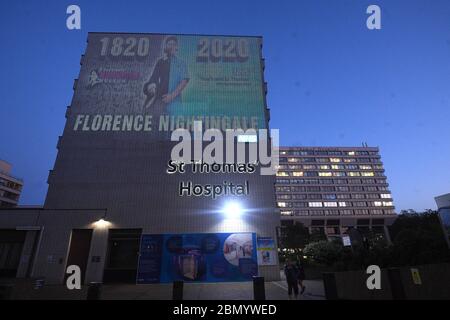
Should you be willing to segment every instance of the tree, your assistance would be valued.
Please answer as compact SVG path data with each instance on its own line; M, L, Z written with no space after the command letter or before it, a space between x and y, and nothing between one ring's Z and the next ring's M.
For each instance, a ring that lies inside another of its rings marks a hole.
M310 240L309 230L301 223L295 223L295 224L284 226L281 230L282 234L281 239L281 243L283 248L292 249L296 252L301 251Z
M343 248L342 244L338 242L322 241L314 242L307 244L303 252L310 259L319 264L327 266L331 266L342 258Z

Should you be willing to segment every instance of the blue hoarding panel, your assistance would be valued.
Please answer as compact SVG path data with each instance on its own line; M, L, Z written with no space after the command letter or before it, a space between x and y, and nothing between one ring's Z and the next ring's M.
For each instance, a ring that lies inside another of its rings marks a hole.
M199 234L175 234L153 235L143 235L141 241L140 256L137 279L137 283L166 283L181 280L189 282L213 282L236 281L250 281L257 273L256 244L256 234L252 233L203 233Z

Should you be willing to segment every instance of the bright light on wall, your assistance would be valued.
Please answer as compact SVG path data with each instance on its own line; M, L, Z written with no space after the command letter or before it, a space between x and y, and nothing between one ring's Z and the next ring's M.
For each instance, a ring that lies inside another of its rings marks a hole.
M243 214L243 210L240 204L236 202L230 202L226 204L223 210L223 215L224 213L225 218L230 219L238 219Z
M100 219L94 223L95 228L104 229L111 225L111 223L107 221L102 218Z

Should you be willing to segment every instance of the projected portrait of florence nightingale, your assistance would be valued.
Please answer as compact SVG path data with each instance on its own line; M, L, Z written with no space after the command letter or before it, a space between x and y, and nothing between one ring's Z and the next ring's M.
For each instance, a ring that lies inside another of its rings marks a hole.
M186 87L189 81L189 76L186 62L181 59L177 56L178 46L179 46L177 37L173 36L170 36L165 39L163 46L163 54L161 58L159 58L148 81L144 85L143 90L146 97L144 104L144 108L164 109L162 111L169 114L173 114L177 108L181 107L181 94Z

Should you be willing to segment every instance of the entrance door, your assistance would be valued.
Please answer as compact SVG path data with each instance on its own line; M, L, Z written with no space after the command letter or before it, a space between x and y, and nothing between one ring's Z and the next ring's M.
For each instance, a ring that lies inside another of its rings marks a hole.
M136 278L140 240L142 229L110 229L109 232L108 247L108 251L103 280L106 283L136 283Z
M72 234L68 258L66 267L72 265L76 265L80 267L81 273L81 280L83 284L84 282L85 276L88 260L90 250L92 235L92 229L73 229ZM69 274L65 274L65 281L67 278Z
M8 229L0 230L0 277L15 278L20 260L21 256L26 233L25 231L20 231Z

